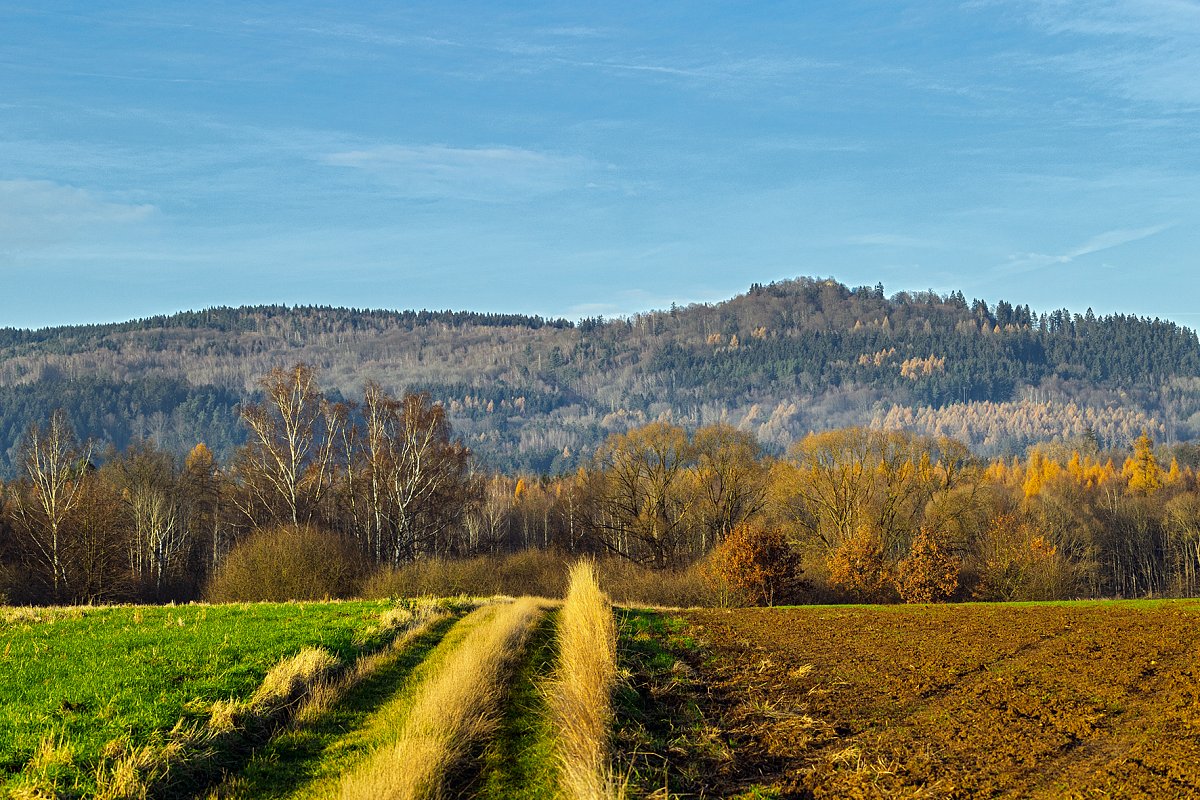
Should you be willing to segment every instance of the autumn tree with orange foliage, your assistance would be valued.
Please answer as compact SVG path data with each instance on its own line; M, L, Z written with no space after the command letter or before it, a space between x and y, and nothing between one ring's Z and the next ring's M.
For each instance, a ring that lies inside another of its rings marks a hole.
M909 555L898 563L895 578L895 586L902 600L907 603L928 603L944 601L954 595L958 587L961 560L953 555L934 530L923 527L913 539Z
M712 552L704 571L709 584L720 594L727 594L729 600L749 605L766 606L800 601L807 593L809 586L801 577L803 572L800 555L793 549L779 528L744 522L735 527Z
M853 535L842 542L827 558L828 579L831 586L842 590L861 601L870 602L886 600L892 581L890 566L885 557L884 545L879 535L868 526L860 526Z

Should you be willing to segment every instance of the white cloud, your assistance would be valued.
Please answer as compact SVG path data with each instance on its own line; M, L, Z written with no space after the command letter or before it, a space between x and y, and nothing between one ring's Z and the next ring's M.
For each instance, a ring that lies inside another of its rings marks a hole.
M1129 100L1155 103L1168 108L1194 108L1200 105L1200 83L1195 79L1200 73L1200 4L1191 0L1104 0L1100 2L1071 2L1067 0L1035 0L1025 4L1027 21L1036 29L1070 44L1070 50L1053 56L1029 57L1030 66L1062 70L1089 81L1099 89L1112 92Z
M1200 33L1200 4L1187 0L1105 0L1101 2L1064 2L1060 0L1041 0L1034 3L1030 15L1035 23L1052 33L1069 33L1093 36L1133 36L1146 38L1175 39L1182 35Z
M1165 224L1136 229L1118 229L1105 232L1093 237L1083 244L1060 257L1065 263L1080 257L1151 237L1173 226Z

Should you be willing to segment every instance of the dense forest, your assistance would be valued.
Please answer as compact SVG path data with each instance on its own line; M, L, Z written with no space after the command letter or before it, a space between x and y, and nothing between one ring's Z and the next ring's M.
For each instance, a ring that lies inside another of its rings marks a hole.
M721 422L751 433L775 455L810 432L857 425L957 437L983 456L1020 454L1035 443L1091 435L1104 447L1125 446L1145 429L1160 442L1174 444L1200 436L1200 342L1194 332L1166 320L1055 310L1043 313L1006 301L988 302L929 292L886 294L882 286L849 288L832 280L802 278L753 287L726 302L675 307L619 319L550 320L522 315L272 306L208 309L117 324L0 331L0 475L16 476L18 443L28 424L61 407L79 436L119 450L146 439L181 457L199 440L224 461L246 440L234 409L257 398L257 380L269 370L302 361L318 368L331 398L357 398L371 381L394 393L425 392L443 405L463 441L492 469L560 474L576 469L606 437L656 420L692 429Z

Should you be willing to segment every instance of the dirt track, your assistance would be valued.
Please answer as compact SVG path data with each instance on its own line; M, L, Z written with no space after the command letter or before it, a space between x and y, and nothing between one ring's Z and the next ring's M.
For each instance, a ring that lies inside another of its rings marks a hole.
M687 612L690 631L706 645L706 656L692 659L698 686L707 687L702 712L732 745L729 759L713 767L704 794L726 796L755 785L776 788L785 797L844 798L871 797L1200 797L1200 603L1128 604L1107 603L1054 606L986 605L876 608L830 607Z

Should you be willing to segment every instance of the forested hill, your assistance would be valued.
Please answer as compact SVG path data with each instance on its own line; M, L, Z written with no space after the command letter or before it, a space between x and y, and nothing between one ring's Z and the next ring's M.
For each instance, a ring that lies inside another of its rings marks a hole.
M448 406L457 432L493 467L550 470L570 469L609 433L660 417L695 426L724 420L753 432L769 447L780 449L810 431L855 424L901 427L961 438L985 455L1019 451L1032 442L1088 435L1108 446L1123 446L1145 428L1160 441L1184 441L1200 436L1200 342L1194 332L1168 321L1056 310L1041 314L1025 306L926 292L886 295L881 286L850 288L831 280L802 278L751 287L747 293L718 304L677 307L621 319L548 320L523 315L273 306L209 309L116 324L0 331L0 465L9 474L19 439L27 426L63 406L82 435L122 447L135 438L151 438L181 453L199 440L226 456L242 438L234 407L270 368L305 361L319 367L325 387L353 399L370 379L392 390L425 389Z

